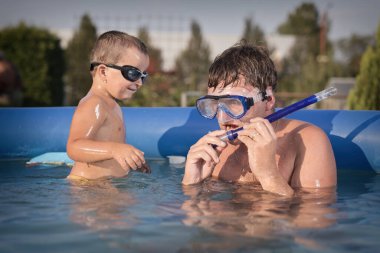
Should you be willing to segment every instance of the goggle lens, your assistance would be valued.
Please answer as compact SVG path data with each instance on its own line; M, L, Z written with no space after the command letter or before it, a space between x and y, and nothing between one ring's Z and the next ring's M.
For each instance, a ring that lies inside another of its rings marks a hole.
M249 108L249 105L244 105L243 101L245 101L245 97L239 96L229 96L227 97L218 97L212 98L204 97L197 100L196 105L199 112L203 117L211 119L215 117L219 109L223 110L227 114L231 117L237 119L241 118Z
M119 66L112 64L106 64L97 62L93 62L92 64L91 62L90 69L91 71L97 66L101 64L103 64L108 67L120 70L124 78L129 81L134 82L140 79L141 78L143 84L149 75L145 72L141 72L138 68L131 66L127 65L123 66Z
M132 82L136 81L141 78L143 83L144 83L145 79L146 79L147 75L145 72L143 73L139 70L133 67L129 66L123 66L121 72L122 70L122 73L123 77Z
M214 118L217 112L218 108L218 101L214 99L199 99L201 100L197 100L196 106L198 110L203 117L210 118L210 119Z
M223 98L219 100L220 106L221 106L227 110L233 115L236 117L237 117L243 114L244 112L244 107L242 103L239 99L235 98Z

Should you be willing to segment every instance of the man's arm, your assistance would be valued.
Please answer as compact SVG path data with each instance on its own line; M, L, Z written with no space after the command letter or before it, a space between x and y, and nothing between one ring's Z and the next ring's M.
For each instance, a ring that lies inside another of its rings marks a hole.
M239 138L247 147L248 157L251 170L260 183L263 189L270 192L285 196L291 196L295 193L286 180L279 171L275 156L276 155L277 137L275 132L268 120L261 118L251 119L250 123L245 125L243 130L239 133Z
M290 182L293 187L316 188L333 187L337 185L337 178L336 163L331 144L327 136L323 131L323 130L313 125L309 125L308 127L302 129L299 134L301 135L300 141L303 143L299 143L297 153L294 172Z

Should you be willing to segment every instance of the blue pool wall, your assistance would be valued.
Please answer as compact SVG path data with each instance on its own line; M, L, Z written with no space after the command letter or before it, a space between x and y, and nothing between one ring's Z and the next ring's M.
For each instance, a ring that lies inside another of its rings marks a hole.
M219 129L216 120L209 120L202 118L194 107L186 107L132 108L122 107L127 134L126 138L128 143L135 146L145 152L145 156L149 158L164 157L171 155L177 155L186 156L189 149L198 139L209 131ZM339 169L352 169L373 170L380 173L380 111L317 110L305 109L289 114L287 118L303 120L318 126L326 132L331 142ZM49 152L66 152L66 143L72 117L75 107L51 107L47 108L0 108L0 158L29 158Z

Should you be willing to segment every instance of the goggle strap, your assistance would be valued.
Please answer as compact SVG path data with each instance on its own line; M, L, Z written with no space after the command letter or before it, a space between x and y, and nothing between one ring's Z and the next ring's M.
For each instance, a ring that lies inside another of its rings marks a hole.
M101 63L96 62L92 62L90 65L90 71L93 71L95 67L101 64Z
M248 97L246 101L247 101L247 110L252 106L254 105L254 99L252 97Z
M261 101L265 101L266 100L270 101L271 100L271 96L268 96L266 92L267 91L262 91L260 92L261 96Z

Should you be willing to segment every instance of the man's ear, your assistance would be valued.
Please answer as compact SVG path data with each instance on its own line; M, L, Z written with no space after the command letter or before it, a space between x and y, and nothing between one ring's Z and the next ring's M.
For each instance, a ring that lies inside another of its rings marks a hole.
M269 111L273 112L275 109L275 102L276 100L273 94L272 87L268 86L270 87L267 87L266 92L266 96L268 97L266 101L266 110Z

